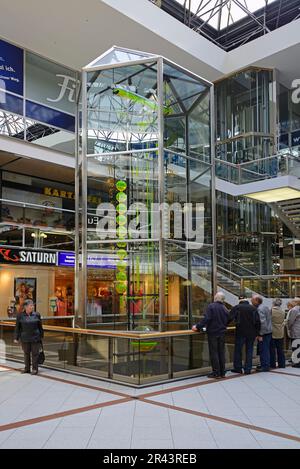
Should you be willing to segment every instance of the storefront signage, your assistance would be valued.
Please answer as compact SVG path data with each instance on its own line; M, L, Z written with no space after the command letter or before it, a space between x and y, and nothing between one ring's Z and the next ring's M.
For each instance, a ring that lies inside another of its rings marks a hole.
M2 40L0 40L0 88L6 91L18 94L19 95L23 95L23 50L17 47Z
M98 255L89 255L87 261L87 266L90 268L97 268L116 269L117 259L103 255ZM75 263L75 254L71 252L59 252L57 259L57 265L61 267L73 267L74 269Z
M75 200L75 194L74 192L57 189L48 187L44 187L43 194L49 196L63 198ZM100 204L102 201L102 199L94 195L89 195L87 199L89 204Z
M57 255L55 252L43 251L25 250L13 249L9 249L6 247L0 247L0 263L19 265L22 264L52 265L56 265L57 261Z
M58 266L65 267L74 267L75 265L75 254L71 252L58 252L57 263Z
M76 193L57 189L46 187L44 189L44 195L55 197L65 198L70 199L75 199L75 194Z

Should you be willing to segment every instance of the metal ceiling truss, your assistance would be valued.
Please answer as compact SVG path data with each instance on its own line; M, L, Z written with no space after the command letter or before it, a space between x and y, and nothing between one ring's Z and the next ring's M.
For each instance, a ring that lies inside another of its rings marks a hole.
M250 41L268 33L299 18L300 16L300 0L278 0L270 2L270 0L265 0L265 6L254 12L250 11L251 0L198 0L198 6L195 10L195 3L190 0L186 0L180 3L175 0L149 0L168 13L186 25L222 48L227 51L232 50ZM238 8L245 16L237 21L234 18L233 10ZM216 26L216 28L211 25L212 20Z

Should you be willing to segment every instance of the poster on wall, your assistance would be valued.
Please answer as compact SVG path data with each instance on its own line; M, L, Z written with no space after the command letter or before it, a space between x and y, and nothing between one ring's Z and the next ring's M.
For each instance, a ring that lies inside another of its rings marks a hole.
M21 313L23 310L25 300L32 300L36 305L36 296L37 282L36 278L27 278L21 277L23 278L14 278L14 292L16 313Z
M24 60L23 58L24 54L22 49L6 42L7 41L0 40L0 88L5 91L11 92L23 96L23 64Z

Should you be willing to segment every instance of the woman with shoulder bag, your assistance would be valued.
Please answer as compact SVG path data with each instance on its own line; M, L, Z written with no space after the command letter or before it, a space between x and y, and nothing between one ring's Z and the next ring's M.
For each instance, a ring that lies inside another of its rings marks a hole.
M23 347L25 367L22 373L30 373L31 359L32 357L32 375L37 375L38 373L39 355L41 344L44 334L41 318L40 314L34 311L34 304L32 300L26 300L24 303L24 311L17 315L14 343L19 343L21 340L22 349Z

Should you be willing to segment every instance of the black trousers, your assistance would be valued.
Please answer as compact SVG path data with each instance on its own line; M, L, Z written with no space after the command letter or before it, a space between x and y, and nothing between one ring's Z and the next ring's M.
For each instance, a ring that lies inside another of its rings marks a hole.
M209 353L212 366L213 373L217 375L225 375L225 335L217 336L208 335L208 339Z
M32 369L34 370L38 370L38 361L40 346L40 342L22 342L22 347L24 354L25 371L30 371L31 361L31 355L32 357Z

